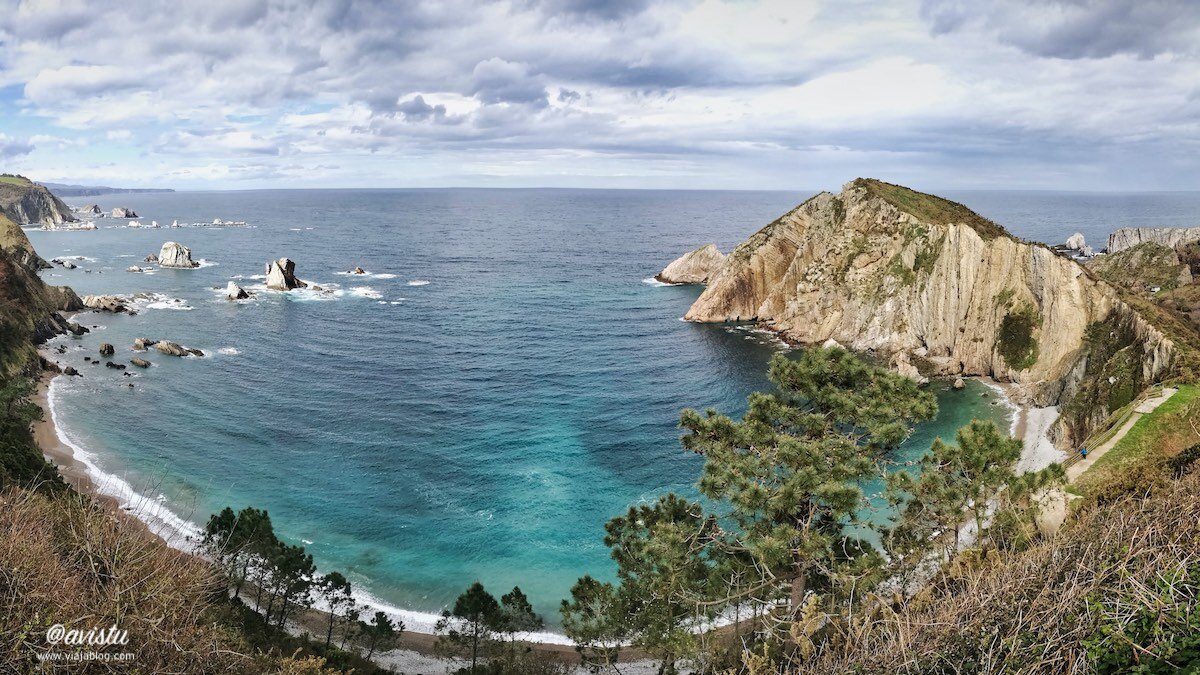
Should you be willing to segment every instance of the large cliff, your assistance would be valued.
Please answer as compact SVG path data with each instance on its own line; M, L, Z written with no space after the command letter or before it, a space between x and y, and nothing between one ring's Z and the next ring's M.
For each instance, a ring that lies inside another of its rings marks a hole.
M6 174L0 177L0 213L19 225L26 224L37 224L56 225L77 220L73 216L69 207L45 187L20 176Z
M1193 228L1120 228L1109 235L1107 247L1110 254L1117 253L1144 243L1155 243L1169 248L1191 242L1200 241L1200 227Z
M1064 427L1071 438L1087 432L1112 408L1125 404L1124 387L1140 388L1167 375L1173 361L1174 344L1121 300L1115 290L1073 261L1041 245L1018 241L997 225L956 203L871 179L857 179L836 195L822 192L770 224L733 250L684 318L700 322L757 321L797 343L822 343L830 338L858 351L872 351L886 358L910 358L936 374L987 375L1021 384L1020 395L1037 404L1067 404L1084 391L1098 402L1064 415Z
M5 212L0 213L0 376L9 377L35 363L34 344L66 330L69 323L59 312L83 309L82 302L70 288L47 285L36 272L46 264L37 254L24 232ZM32 190L24 188L26 193L37 193L45 190ZM52 202L62 203L51 195ZM36 197L36 203L47 203Z

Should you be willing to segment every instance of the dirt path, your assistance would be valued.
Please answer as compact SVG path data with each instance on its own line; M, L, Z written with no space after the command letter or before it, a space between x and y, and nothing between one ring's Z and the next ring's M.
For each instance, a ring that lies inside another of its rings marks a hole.
M1145 400L1137 406L1126 422L1111 439L1097 448L1089 450L1087 457L1075 463L1067 469L1068 482L1072 482L1076 479L1124 438L1141 417L1153 411L1172 397L1178 390L1174 388L1164 388L1159 396Z

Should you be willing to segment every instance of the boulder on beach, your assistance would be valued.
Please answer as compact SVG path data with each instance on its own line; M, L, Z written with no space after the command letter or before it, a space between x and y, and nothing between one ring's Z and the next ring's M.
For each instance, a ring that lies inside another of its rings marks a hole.
M191 259L191 252L189 248L178 243L168 241L163 244L157 257L159 265L164 267L181 268L194 268L200 265Z
M1067 238L1065 244L1066 248L1077 251L1083 251L1086 245L1084 235L1077 232Z
M107 295L87 295L82 298L84 306L94 310L105 311L115 313L124 313L135 314L125 303L125 300L121 296Z
M132 209L128 208L116 207L111 212L112 217L117 218L137 218L138 216L136 212Z
M139 357L135 357L130 360L131 364L137 367L145 369L151 367L151 362L148 361Z
M710 243L685 254L672 262L654 277L660 282L672 284L705 284L720 270L725 261L725 256L719 251L715 245Z
M227 299L233 301L244 299L251 297L249 292L244 289L231 280L228 282L225 293Z
M909 356L906 352L901 351L896 353L891 360L891 368L898 373L915 381L920 384L924 384L928 382L928 378L923 376L916 367L911 362Z
M106 343L101 343L99 347L99 353L103 356L111 356L116 352L112 344Z
M268 289L284 291L307 287L306 283L295 276L295 263L287 258L282 258L267 263L265 272L267 276L266 285Z

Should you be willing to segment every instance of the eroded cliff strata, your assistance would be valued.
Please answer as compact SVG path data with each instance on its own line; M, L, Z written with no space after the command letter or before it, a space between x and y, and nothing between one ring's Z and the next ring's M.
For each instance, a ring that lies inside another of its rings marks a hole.
M1041 245L1019 241L997 225L956 203L875 180L858 178L836 195L822 192L770 224L733 250L684 318L700 322L755 321L798 343L819 344L831 339L857 351L873 352L895 362L897 355L908 357L930 375L984 375L1021 384L1018 395L1037 405L1062 405L1064 440L1072 442L1085 436L1131 388L1134 393L1169 374L1175 351L1173 343L1119 298L1116 291L1077 263Z

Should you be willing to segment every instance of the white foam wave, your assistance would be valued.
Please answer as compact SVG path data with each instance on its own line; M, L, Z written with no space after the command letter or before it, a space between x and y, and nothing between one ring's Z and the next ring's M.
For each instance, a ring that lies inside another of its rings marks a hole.
M195 543L203 533L198 526L176 515L160 501L149 498L135 490L130 483L121 476L107 473L98 465L96 455L77 443L66 433L60 420L57 404L58 383L63 376L58 376L51 380L47 393L47 406L58 440L71 449L73 458L84 466L89 478L99 493L115 498L123 509L143 522L170 546L183 551L195 552Z
M222 347L217 350L217 353L224 355L240 355L241 353L237 348L231 347Z
M431 282L427 280L412 280L407 283L408 286L424 286L430 284Z
M370 299L382 299L382 294L374 288L367 286L359 286L348 289L351 296Z
M169 296L159 293L138 293L128 298L126 301L136 309L141 310L148 310L152 309L163 310L190 311L195 308L182 299Z
M215 261L212 261L202 258L197 261L197 268L205 268L219 265L219 263Z
M83 465L98 492L116 499L123 509L146 524L151 531L163 539L169 546L188 553L201 554L196 545L203 535L201 528L170 510L160 494L160 499L151 499L138 492L122 477L104 472L97 463L96 455L71 439L61 425L56 402L57 384L63 375L52 379L46 396L50 415L58 439L72 450L73 457ZM359 603L367 606L369 612L380 611L403 621L407 630L433 635L440 614L404 609L383 601L364 589L361 581L356 578L354 597ZM561 634L544 631L526 634L523 639L533 642L573 646L573 641ZM328 611L328 607L319 597L315 605L317 609ZM312 541L301 539L308 546Z
M663 287L680 285L682 284L675 284L663 282L658 280L653 277L642 278L642 283L652 286L659 287Z

